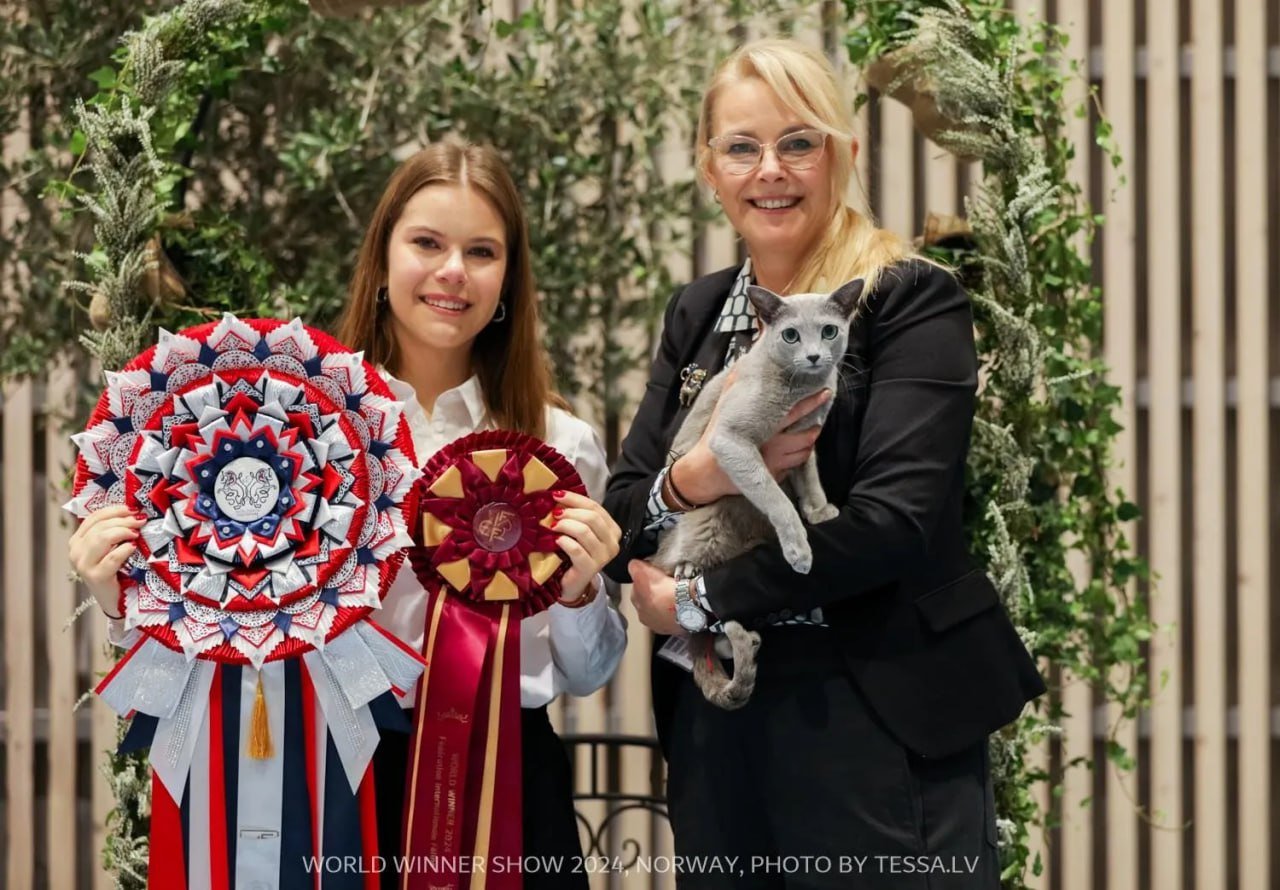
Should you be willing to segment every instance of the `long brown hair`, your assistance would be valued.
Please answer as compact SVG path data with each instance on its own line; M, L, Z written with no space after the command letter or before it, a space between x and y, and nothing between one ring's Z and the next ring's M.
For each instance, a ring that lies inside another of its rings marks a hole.
M388 280L387 258L391 234L408 201L423 188L440 183L475 189L495 207L505 226L507 262L501 297L506 309L505 320L485 325L473 343L471 355L472 370L478 375L488 410L499 427L546 437L546 406L568 407L554 390L547 356L540 343L537 300L524 207L508 170L494 148L451 139L431 144L403 162L391 176L366 231L349 288L347 304L337 327L337 338L353 350L363 351L368 362L384 366L393 376L400 372L401 356L389 322L389 310L377 301L378 291Z

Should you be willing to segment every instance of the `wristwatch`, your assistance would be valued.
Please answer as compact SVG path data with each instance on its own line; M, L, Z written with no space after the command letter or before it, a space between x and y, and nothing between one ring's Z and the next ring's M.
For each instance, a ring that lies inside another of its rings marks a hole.
M675 583L675 595L676 617L677 623L685 630L690 633L699 633L706 629L708 622L707 614L693 599L691 595L692 579L678 579Z

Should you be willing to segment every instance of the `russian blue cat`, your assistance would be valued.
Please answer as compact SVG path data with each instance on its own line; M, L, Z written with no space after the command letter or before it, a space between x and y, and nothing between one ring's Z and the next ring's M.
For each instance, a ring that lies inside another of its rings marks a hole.
M798 573L809 573L813 557L801 514L811 525L837 517L839 509L828 502L820 485L814 453L779 484L767 468L759 448L774 435L795 403L825 388L835 391L852 321L864 284L858 278L829 294L798 294L783 298L763 287L750 285L746 292L764 328L750 350L731 368L718 373L702 389L673 440L672 453L686 454L698 441L716 413L708 445L722 468L741 493L685 513L674 527L662 533L653 564L678 578L691 578L775 536L787 561ZM753 690L760 636L729 620L719 641L710 633L696 634L692 641L695 679L707 700L729 710L743 706ZM789 430L802 431L824 423L834 398L795 423ZM734 661L733 677L726 674L717 658L710 657L714 648ZM733 385L725 389L729 371L736 371Z

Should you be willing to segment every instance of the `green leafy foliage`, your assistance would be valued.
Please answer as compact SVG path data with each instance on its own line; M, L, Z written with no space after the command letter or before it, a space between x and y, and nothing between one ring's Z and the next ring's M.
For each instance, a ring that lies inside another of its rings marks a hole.
M1002 4L979 0L845 0L853 24L845 43L853 62L863 65L889 53L905 73L928 91L953 128L936 136L940 146L983 161L983 188L967 208L975 248L948 257L961 272L974 298L983 380L969 465L968 518L975 551L981 553L1030 651L1063 673L1094 685L1128 719L1147 701L1142 645L1152 632L1143 601L1130 596L1133 582L1150 580L1146 563L1134 555L1120 525L1140 518L1139 508L1106 483L1118 425L1119 389L1105 382L1106 368L1095 352L1102 334L1101 292L1094 286L1086 248L1102 218L1094 215L1067 169L1074 150L1066 132L1067 117L1086 112L1066 105L1067 85L1081 74L1065 54L1066 36L1049 24L1027 29ZM1051 696L991 740L1000 830L1003 885L1018 890L1044 865L1029 861L1029 826L1049 820L1030 795L1031 782L1048 777L1027 768L1027 753L1046 733L1056 733L1063 714L1058 696ZM1107 758L1116 769L1132 768L1131 754L1111 738ZM1104 118L1095 135L1113 166L1121 164Z

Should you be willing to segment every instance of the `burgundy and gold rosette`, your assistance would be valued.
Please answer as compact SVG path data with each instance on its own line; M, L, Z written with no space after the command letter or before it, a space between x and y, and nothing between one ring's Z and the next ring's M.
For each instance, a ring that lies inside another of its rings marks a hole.
M410 563L429 594L428 623L424 654L429 664L420 684L405 817L406 853L438 868L411 869L403 876L403 890L446 888L520 888L519 870L487 868L499 858L514 863L521 856L520 619L548 608L557 599L569 559L559 550L553 524L554 490L586 493L580 477L566 457L535 437L508 431L486 431L463 437L435 454L426 464L420 481L418 545L409 550ZM461 857L477 857L486 870L455 868Z

